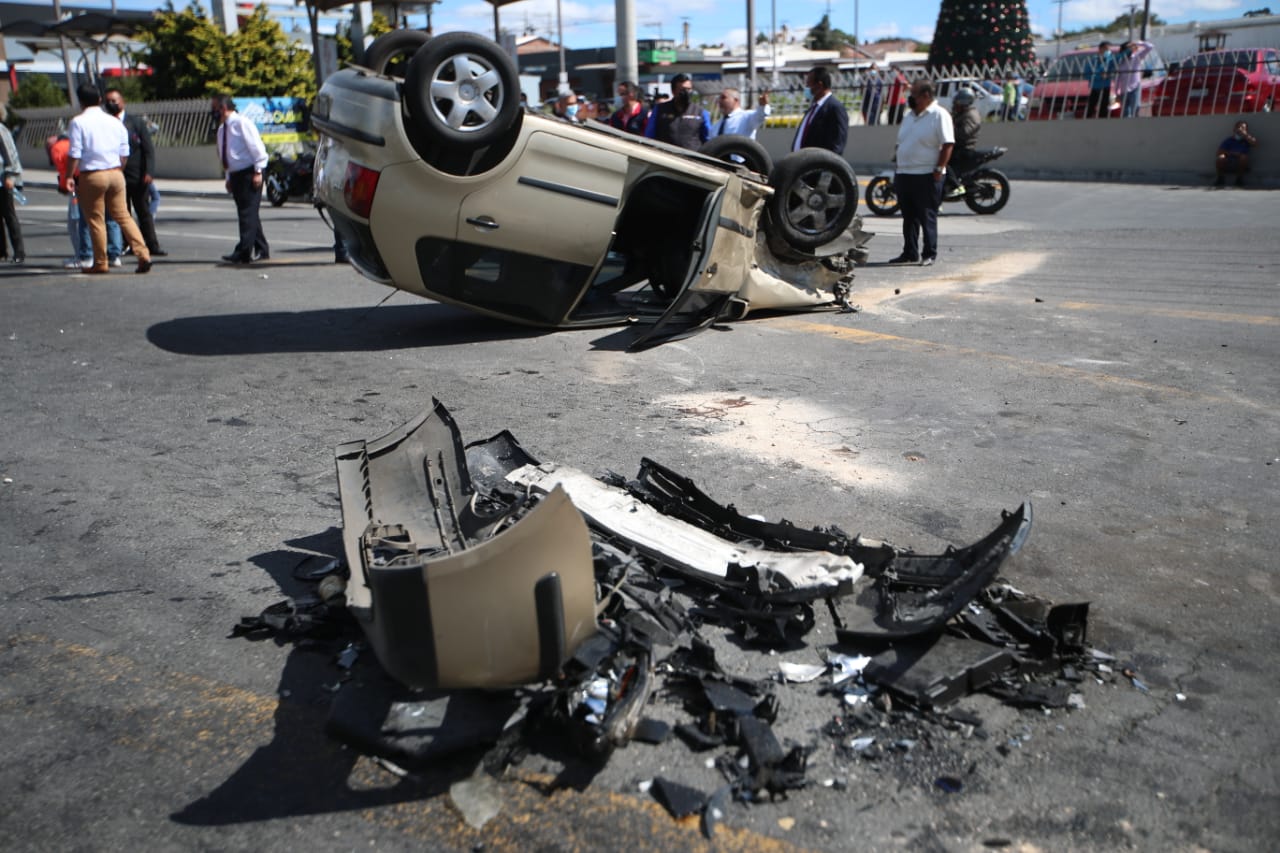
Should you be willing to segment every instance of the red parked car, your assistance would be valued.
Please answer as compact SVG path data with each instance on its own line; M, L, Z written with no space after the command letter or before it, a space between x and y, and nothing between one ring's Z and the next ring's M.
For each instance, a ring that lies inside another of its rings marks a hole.
M1280 87L1280 52L1273 48L1249 48L1212 50L1190 56L1168 75L1157 90L1152 113L1158 116L1243 113L1273 110Z
M1088 48L1064 53L1052 61L1036 83L1028 101L1028 118L1033 120L1075 118L1084 118L1089 98L1089 70L1092 60L1098 53L1097 48ZM1153 49L1142 59L1140 113L1146 115L1153 102L1153 95L1164 74L1163 63L1157 51ZM1120 117L1121 105L1113 99L1108 108L1109 117ZM1113 52L1118 50L1118 45L1113 45Z

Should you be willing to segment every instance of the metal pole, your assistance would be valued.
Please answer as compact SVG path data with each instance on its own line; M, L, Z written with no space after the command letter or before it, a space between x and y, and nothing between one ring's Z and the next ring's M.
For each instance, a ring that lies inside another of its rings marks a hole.
M638 56L637 48L635 0L616 0L615 7L616 28L615 69L614 91L619 82L639 83Z
M1141 26L1141 40L1146 41L1148 37L1148 24L1150 16L1150 0L1144 0L1144 5L1143 18Z
M556 7L560 71L559 72L559 90L560 94L567 94L569 91L568 80L565 57L565 52L563 36L563 27L561 7L561 0L556 0ZM495 15L497 8L495 5Z
M748 96L744 99L744 103L750 104L754 103L757 88L754 44L755 46L755 28L754 5L753 0L746 0L747 22L747 52L748 74Z
M59 44L64 64L64 71L68 95L71 106L78 110L81 106L76 95L74 77L69 57L66 39L63 35L59 34ZM61 21L61 7L60 0L53 0L55 20Z
M776 0L771 0L771 65L772 69L771 80L771 86L776 87L778 83L777 56L777 36L776 13Z

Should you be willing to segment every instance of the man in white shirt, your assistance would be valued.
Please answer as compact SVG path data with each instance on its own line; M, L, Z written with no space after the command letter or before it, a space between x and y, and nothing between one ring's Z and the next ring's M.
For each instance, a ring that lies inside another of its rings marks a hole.
M724 135L741 135L755 139L759 128L763 126L767 117L771 114L768 92L761 92L758 98L758 105L756 109L750 110L742 107L740 92L737 88L729 87L722 90L717 100L721 118L712 125L712 138Z
M121 122L100 109L101 96L95 86L83 85L77 91L77 96L85 109L71 122L68 132L69 141L67 191L77 193L81 216L88 217L93 254L91 266L81 271L91 274L108 274L106 214L117 223L138 260L136 273L148 273L152 266L151 256L139 230L127 209L125 182L122 167L130 152L127 132Z
M940 204L947 167L955 142L952 117L936 104L934 83L922 79L912 85L912 108L907 112L899 129L895 157L895 170L894 188L902 211L904 241L902 253L888 263L894 264L919 263L925 266L934 264L937 253L937 211ZM918 240L923 231L923 248Z
M221 257L224 262L235 264L247 264L257 260L267 260L271 254L261 226L259 211L262 193L263 175L268 159L266 150L255 124L236 111L234 101L228 95L216 95L211 100L211 116L218 122L217 147L226 178L226 188L237 204L239 240L231 254Z

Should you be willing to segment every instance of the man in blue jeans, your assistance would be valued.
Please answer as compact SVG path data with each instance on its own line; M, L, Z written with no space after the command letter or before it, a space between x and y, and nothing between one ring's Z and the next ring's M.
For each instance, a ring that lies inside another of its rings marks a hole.
M894 187L902 212L904 241L902 254L888 262L892 264L918 263L924 266L933 265L937 255L937 214L948 165L955 142L953 123L950 114L936 105L934 83L928 80L920 80L912 85L910 107L899 128L895 159ZM918 241L923 231L923 247Z

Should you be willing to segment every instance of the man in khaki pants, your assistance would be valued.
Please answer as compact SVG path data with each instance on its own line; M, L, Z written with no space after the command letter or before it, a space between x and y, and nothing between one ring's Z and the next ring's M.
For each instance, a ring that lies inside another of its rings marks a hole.
M150 254L137 226L129 214L126 203L126 190L122 167L130 152L127 132L122 123L100 109L101 95L95 87L86 85L76 90L84 111L72 121L68 132L70 143L66 189L78 193L81 215L87 216L93 248L93 266L82 271L91 274L104 274L109 272L105 215L109 215L121 228L125 238L138 260L136 273L148 273L152 266Z

